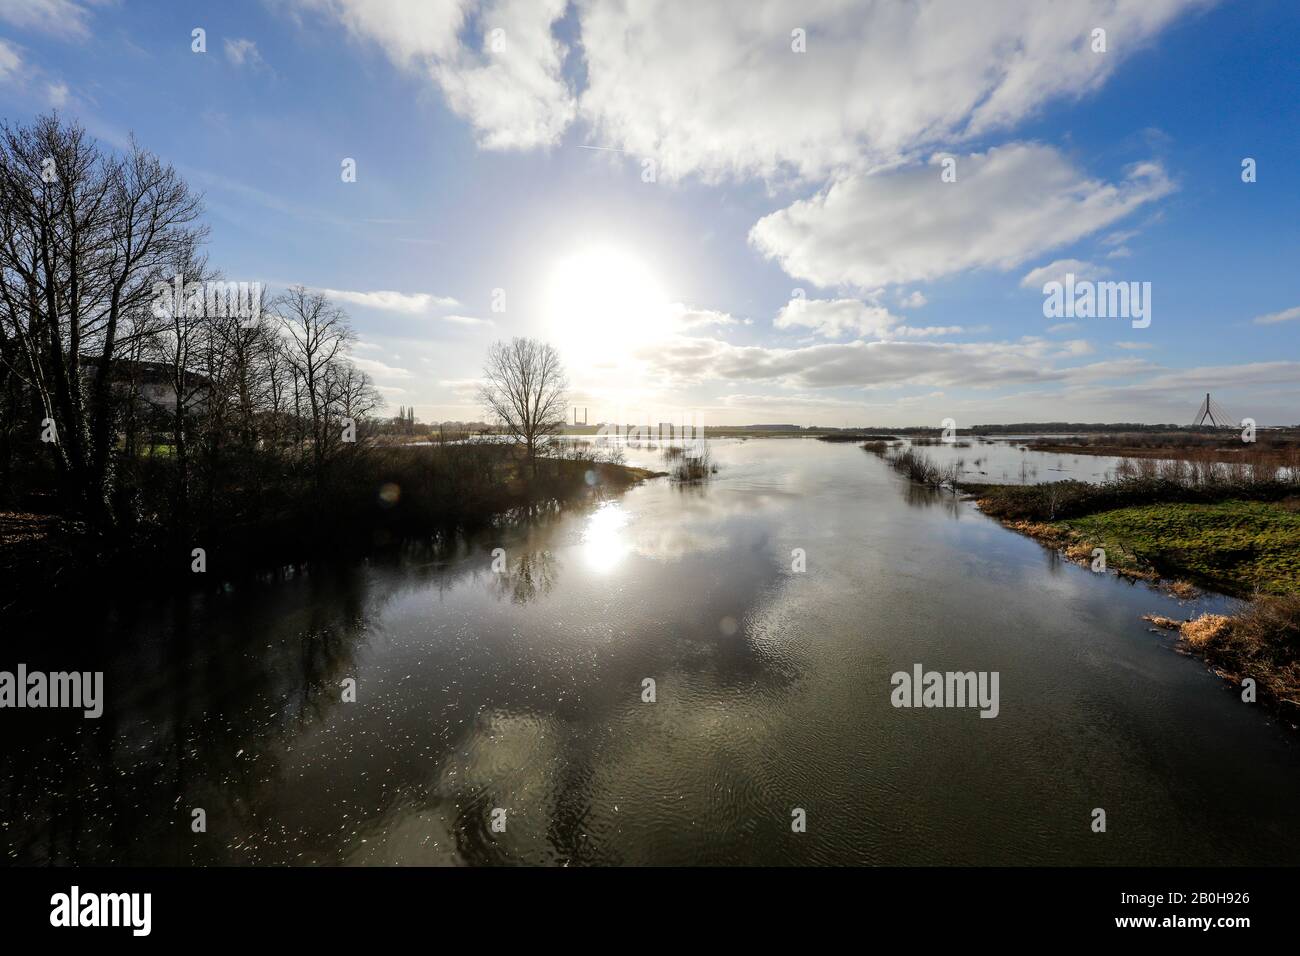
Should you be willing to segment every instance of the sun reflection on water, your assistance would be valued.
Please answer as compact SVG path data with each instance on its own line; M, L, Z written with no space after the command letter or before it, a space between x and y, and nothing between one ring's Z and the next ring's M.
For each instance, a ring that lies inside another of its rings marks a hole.
M606 502L599 506L595 512L588 517L582 532L582 552L584 560L590 570L597 573L606 573L614 569L631 549L624 530L628 522L628 514L617 502Z

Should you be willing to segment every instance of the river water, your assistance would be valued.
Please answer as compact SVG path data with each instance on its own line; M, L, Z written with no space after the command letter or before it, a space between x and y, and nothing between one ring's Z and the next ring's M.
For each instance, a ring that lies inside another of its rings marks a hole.
M327 864L1028 864L1270 864L1300 859L1298 738L1139 619L1146 612L1177 616L1224 606L1221 598L1189 603L1061 561L948 494L914 487L856 445L783 439L712 442L719 473L703 487L652 480L621 495L534 517L470 539L385 551L365 560L314 564L173 599L51 608L47 620L7 637L1 668L105 670L105 713L97 721L60 711L6 710L0 786L0 844L9 862ZM976 708L894 708L892 673L924 670L998 672L998 717L984 720ZM76 649L52 636L70 625L86 636ZM656 452L630 450L629 462L660 466ZM1094 809L1105 810L1106 832L1093 832ZM493 549L504 549L505 572L493 571Z

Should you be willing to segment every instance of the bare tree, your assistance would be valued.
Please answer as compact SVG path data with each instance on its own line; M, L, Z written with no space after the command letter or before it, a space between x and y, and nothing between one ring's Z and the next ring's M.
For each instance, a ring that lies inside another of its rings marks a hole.
M551 437L563 427L565 419L567 381L556 348L534 339L517 337L508 342L499 341L490 348L484 371L485 381L480 391L480 399L508 435L524 445L535 475L539 452L544 450Z
M174 170L132 142L123 156L105 154L83 129L52 116L39 117L31 126L0 129L0 203L5 221L0 233L0 283L4 286L6 337L17 343L17 355L9 361L10 373L21 376L42 413L57 424L58 441L49 444L60 472L89 518L99 526L111 525L119 403L113 391L119 357L146 331L137 321L179 250L201 240L207 230L197 223L202 204Z
M191 461L190 446L194 417L204 403L210 383L196 371L210 334L202 296L185 296L186 286L200 287L215 275L208 265L207 258L194 243L180 251L174 264L174 274L180 277L180 288L160 297L151 308L155 326L152 338L155 354L164 368L167 382L171 390L171 407L167 409L175 464L175 505L180 516L187 515L189 506Z
M352 341L352 333L347 323L347 316L322 293L310 290L300 285L289 289L279 300L276 311L285 335L285 358L293 371L310 414L312 451L317 481L322 478L328 450L332 447L330 377L328 373L332 363L345 357L346 346Z

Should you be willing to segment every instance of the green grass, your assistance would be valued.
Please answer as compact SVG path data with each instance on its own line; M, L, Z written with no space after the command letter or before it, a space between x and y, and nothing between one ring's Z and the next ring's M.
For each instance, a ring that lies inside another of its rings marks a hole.
M1300 592L1300 513L1282 502L1231 500L1215 503L1164 503L1122 508L1071 518L1054 524L1076 531L1088 544L1106 549L1108 564L1116 566L1148 565L1166 577L1184 577L1213 588L1243 595L1257 591L1276 594Z

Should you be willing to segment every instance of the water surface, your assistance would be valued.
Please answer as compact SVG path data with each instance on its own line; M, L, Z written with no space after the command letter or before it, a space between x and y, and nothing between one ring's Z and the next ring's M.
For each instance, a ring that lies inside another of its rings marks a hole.
M535 516L476 538L378 553L368 561L323 562L170 600L51 608L48 621L7 636L1 667L104 669L107 703L99 721L48 711L6 711L0 790L0 845L12 863L539 864L1210 864L1291 863L1300 856L1297 738L1143 623L1141 613L1187 616L1197 606L1064 562L948 495L913 487L857 446L784 439L712 442L720 472L710 485L684 488L656 479L615 498ZM982 720L975 709L894 709L889 675L919 663L927 669L1000 672L1000 716ZM1090 831L1093 808L1107 811L1107 833ZM792 809L807 811L807 833L791 832ZM631 463L659 465L656 452L631 450ZM193 809L206 811L207 833L192 833ZM356 680L356 703L342 702L342 681ZM493 573L493 548L505 549L506 573ZM492 810L505 809L505 832L492 831ZM791 571L795 548L806 554L806 572ZM643 702L644 679L655 680L656 702ZM85 645L56 637L72 624Z

